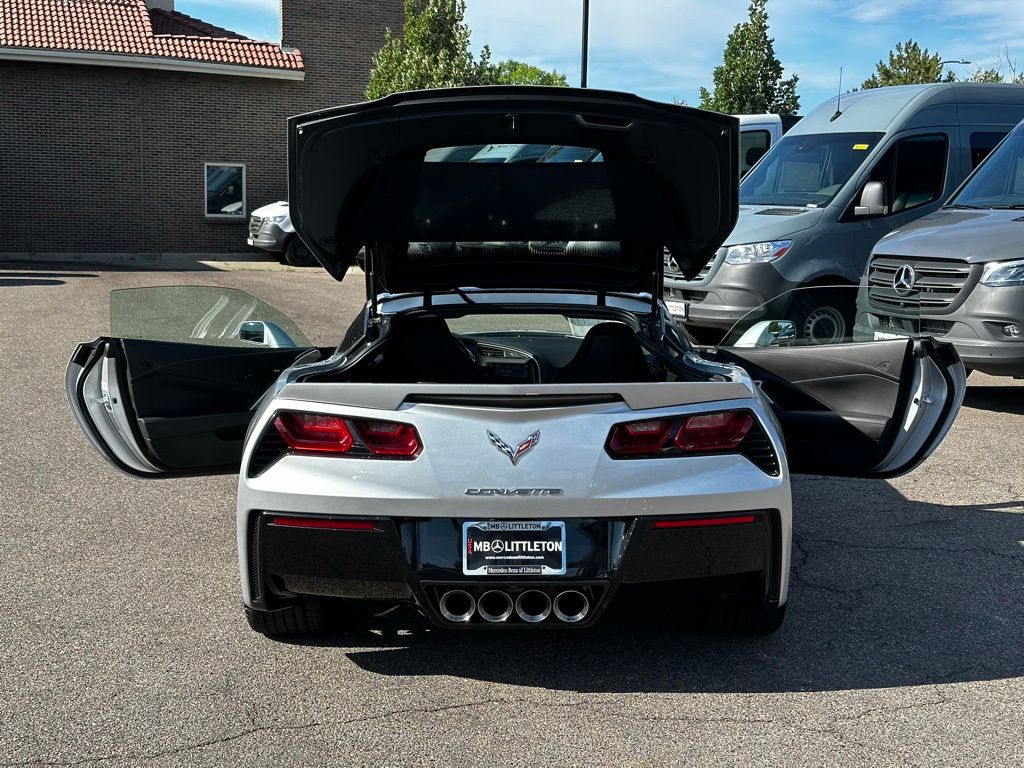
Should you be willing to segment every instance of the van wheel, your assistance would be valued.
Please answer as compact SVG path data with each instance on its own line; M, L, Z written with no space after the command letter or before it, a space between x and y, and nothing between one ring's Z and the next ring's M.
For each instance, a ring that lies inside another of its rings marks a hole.
M315 257L311 251L300 238L296 235L289 240L285 250L284 259L288 265L296 267L304 267L313 266L317 263Z
M797 338L807 344L831 344L840 343L851 336L855 308L853 303L843 290L820 290L797 292L791 306L787 319L794 323Z

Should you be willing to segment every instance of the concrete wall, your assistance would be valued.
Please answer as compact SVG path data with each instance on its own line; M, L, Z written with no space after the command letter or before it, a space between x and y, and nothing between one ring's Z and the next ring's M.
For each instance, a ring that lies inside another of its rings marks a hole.
M247 211L287 196L285 120L289 115L362 99L372 53L383 43L385 27L401 28L401 1L337 0L283 0L283 43L301 49L307 72L305 81L295 81L76 65L0 62L0 248L0 253L223 253L245 251L247 215L236 222L205 217L204 166L206 162L237 162L246 164Z

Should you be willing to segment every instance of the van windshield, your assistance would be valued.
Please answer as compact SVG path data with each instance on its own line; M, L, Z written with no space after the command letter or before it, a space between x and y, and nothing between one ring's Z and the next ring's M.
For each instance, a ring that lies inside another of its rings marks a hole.
M740 183L740 205L782 205L820 207L828 204L858 169L884 134L880 133L832 133L828 134L787 135L771 148L758 165Z
M1016 127L1007 137L982 163L949 205L954 207L958 206L989 209L996 208L1024 208L1024 124Z

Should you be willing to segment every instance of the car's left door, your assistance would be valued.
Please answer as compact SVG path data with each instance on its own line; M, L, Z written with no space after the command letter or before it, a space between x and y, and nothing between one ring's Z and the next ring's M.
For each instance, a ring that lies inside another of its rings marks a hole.
M73 415L92 445L119 470L139 477L176 476L237 472L241 458L245 435L256 405L283 370L298 362L318 360L320 353L284 315L242 291L213 287L172 287L115 290L111 295L111 335L78 345L66 370L65 385Z
M750 313L713 354L716 360L740 365L752 377L772 406L785 440L788 465L792 473L886 479L911 471L931 454L951 427L965 394L966 373L952 345L936 342L921 333L920 323L912 320L889 332L871 334L857 321L851 336L845 319L819 314L820 333L800 333L792 319L806 317L800 307L819 302L811 295L816 287L791 291ZM842 287L830 286L821 290L838 291Z

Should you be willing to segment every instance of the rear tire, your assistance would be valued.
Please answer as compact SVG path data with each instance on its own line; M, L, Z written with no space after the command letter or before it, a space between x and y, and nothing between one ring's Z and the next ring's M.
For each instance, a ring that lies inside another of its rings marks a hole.
M830 289L809 289L796 292L786 319L794 323L797 339L807 344L830 344L839 343L851 337L854 323L855 306L846 291Z
M328 614L326 601L313 597L306 597L291 605L279 609L267 611L245 607L247 622L253 630L270 637L305 636L321 634L328 628Z
M296 234L288 242L284 254L284 260L288 265L296 267L303 267L314 266L317 262L315 257L312 252Z

